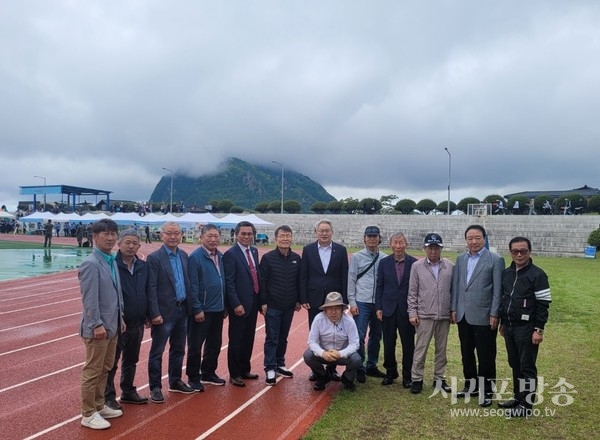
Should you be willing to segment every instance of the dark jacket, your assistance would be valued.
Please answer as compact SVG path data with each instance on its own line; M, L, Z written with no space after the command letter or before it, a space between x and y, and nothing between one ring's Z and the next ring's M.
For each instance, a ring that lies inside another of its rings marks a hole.
M500 317L503 325L523 325L528 324L534 327L543 329L548 319L548 313L551 297L549 283L546 273L541 269L533 264L531 258L528 265L517 271L514 262L507 268L503 272L502 284L503 288L503 293L500 310Z
M405 266L401 282L399 285L397 278L394 255L392 254L382 259L379 263L378 273L376 285L376 298L375 300L376 310L382 310L383 316L388 317L392 316L396 311L402 317L409 318L408 311L408 295L410 275L412 264L416 261L416 258L407 254L405 256Z
M318 249L318 242L313 242L303 247L301 263L300 286L300 299L301 304L309 303L312 309L318 309L324 302L326 295L331 292L336 291L342 294L344 300L347 304L347 298L348 272L349 266L347 248L339 244L332 241L332 249L330 262L326 273L324 272Z
M192 314L194 315L200 312L223 312L225 309L225 288L224 273L225 271L221 253L217 251L219 263L219 272L212 259L204 247L199 247L188 257L188 268L191 290L191 304Z
M115 260L118 267L123 297L124 309L124 321L128 327L136 327L144 324L147 313L147 294L146 294L148 275L148 268L146 262L136 257L133 269L133 275L129 270L127 264L123 262L121 251L118 251Z
M300 301L299 294L299 282L301 258L300 255L290 250L289 255L283 255L277 248L263 255L260 265L261 286L260 299L261 306L265 304L270 308L281 310L287 310L294 309L296 305Z
M234 314L234 309L240 305L244 307L245 311L244 318L248 318L251 313L257 313L253 308L254 298L255 294L251 272L246 256L238 244L234 244L231 248L226 251L223 256L223 263L225 267L226 292L227 298L226 303L230 314ZM258 273L259 283L260 285L260 272L258 251L254 246L250 246L250 250L253 257L253 262Z

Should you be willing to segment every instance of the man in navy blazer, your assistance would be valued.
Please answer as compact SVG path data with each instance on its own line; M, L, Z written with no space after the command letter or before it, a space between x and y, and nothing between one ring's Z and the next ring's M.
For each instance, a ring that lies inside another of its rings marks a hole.
M308 310L309 330L314 319L320 312L320 307L325 301L327 294L334 291L342 294L344 302L348 304L347 291L348 270L349 266L347 250L344 246L332 241L334 231L331 221L327 219L322 219L317 223L315 230L317 241L303 247L300 271L300 300L302 307ZM328 371L332 379L336 381L342 380L335 370L335 366L330 366ZM316 374L310 374L309 380L317 380Z
M415 328L410 324L408 312L408 295L410 275L412 264L417 260L413 256L406 254L407 240L402 232L391 235L390 244L393 254L382 259L379 264L376 286L376 293L375 304L377 317L382 321L382 328L384 344L384 367L386 371L386 376L382 381L382 385L391 385L395 379L399 377L395 352L396 348L397 334L400 335L402 350L402 387L411 388L411 373L415 343Z
M226 291L229 322L228 337L228 367L230 375L230 383L238 387L245 387L244 379L258 379L258 375L251 372L251 359L255 335L257 318L259 307L260 277L258 272L259 268L259 258L257 249L252 244L257 230L251 222L243 221L236 225L235 232L237 243L224 253L223 260L225 271Z
M327 219L321 219L314 229L318 240L303 247L300 276L300 300L303 307L308 310L309 329L314 319L320 312L320 307L324 302L327 294L334 291L341 293L344 301L347 303L348 256L346 247L332 241L333 231L332 223Z
M465 397L482 393L479 400L480 406L486 407L492 404L492 396L496 373L496 342L499 314L502 292L502 274L505 267L504 259L497 254L490 252L485 246L487 234L481 225L471 225L464 231L468 252L458 256L453 272L452 289L451 322L458 324L458 329L465 382L464 388L457 393L457 397ZM476 361L475 352L477 353L478 365ZM483 390L478 389L483 386Z
M114 363L119 331L126 331L123 316L123 300L118 270L112 250L117 240L118 226L113 220L103 219L91 224L91 234L97 246L81 265L78 274L82 298L83 309L80 333L86 348L86 361L81 373L82 426L97 430L110 428L111 424L106 419L122 416L123 412L105 405L104 392L109 371Z
M181 380L183 359L185 351L188 315L191 314L190 303L188 296L192 294L188 276L188 257L187 253L178 248L182 234L179 224L172 222L166 222L162 228L161 235L163 246L148 256L148 317L152 324L151 329L152 344L150 350L148 365L150 396L151 401L155 403L164 403L164 398L161 391L162 357L168 340L170 344L168 373L169 391L186 394L191 394L195 390Z

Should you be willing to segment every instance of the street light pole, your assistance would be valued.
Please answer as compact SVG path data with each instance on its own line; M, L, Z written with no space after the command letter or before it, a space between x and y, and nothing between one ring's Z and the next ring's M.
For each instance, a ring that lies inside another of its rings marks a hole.
M276 161L272 161L272 163L277 164L281 166L281 212L279 213L283 214L284 212L284 167L282 163Z
M44 201L43 210L46 211L46 191L44 188ZM38 178L43 179L44 183L44 187L46 187L46 178L42 176L33 176L34 178Z
M452 157L450 151L445 146L445 151L447 152L449 157L448 174L448 189L447 210L447 214L450 215L450 198L451 178L451 159Z
M172 213L173 201L173 176L174 172L171 169L163 167L162 169L170 172L171 173L170 190L170 208L169 212Z

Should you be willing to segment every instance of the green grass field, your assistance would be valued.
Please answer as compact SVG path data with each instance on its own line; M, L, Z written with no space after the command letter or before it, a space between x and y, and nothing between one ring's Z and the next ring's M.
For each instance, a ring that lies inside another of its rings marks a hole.
M43 241L44 241L43 237L40 237L40 242L38 243L22 242L2 240L0 238L0 250L7 249L36 249L43 248ZM58 249L73 248L74 246L56 244L52 244L52 249Z
M600 306L598 280L600 263L597 259L563 258L543 258L534 256L534 262L545 270L549 276L553 301L550 308L550 316L538 358L538 375L544 378L543 402L536 406L541 415L528 419L507 419L500 415L489 415L492 410L498 411L495 403L485 415L475 401L454 403L438 394L430 398L431 394L433 347L428 352L423 394L413 395L398 384L385 387L380 385L380 379L368 378L366 384L359 384L356 392L340 391L328 411L304 438L309 439L397 439L408 438L431 439L587 439L598 438L598 409L600 405L600 394L594 387L599 368L600 352L598 341ZM447 377L456 377L462 388L462 369L456 326L452 326L449 340ZM499 335L497 363L498 378L512 378L503 339ZM561 377L573 388L563 385L573 398L572 404L566 405L566 393L556 393L561 387L557 386ZM480 410L478 415L474 414L457 416L450 411L459 408ZM507 393L503 397L510 397L513 384L510 380ZM454 261L456 255L444 255ZM399 350L396 358L401 359Z

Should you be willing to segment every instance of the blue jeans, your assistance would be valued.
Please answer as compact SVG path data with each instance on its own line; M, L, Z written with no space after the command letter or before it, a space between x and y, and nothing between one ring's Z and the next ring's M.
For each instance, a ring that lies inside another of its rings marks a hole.
M162 357L168 340L170 345L169 352L168 379L170 385L181 379L183 361L185 350L187 326L187 312L185 306L175 309L170 320L160 325L153 325L151 329L152 344L150 351L148 363L149 383L150 389L157 388L162 388L161 384L162 366Z
M365 358L365 339L367 335L367 327L369 330L369 336L367 348L367 357L366 368L368 369L376 367L379 358L380 344L382 337L382 323L377 318L375 304L371 303L357 302L357 306L359 310L359 314L353 317L357 326L359 335L359 348L358 352L364 364ZM359 368L365 370L364 365Z
M264 363L265 371L274 370L279 367L285 366L285 355L287 347L287 341L294 313L294 309L288 310L279 310L268 306L265 318L266 332L266 336L264 346Z

